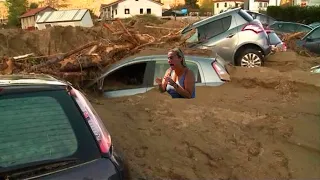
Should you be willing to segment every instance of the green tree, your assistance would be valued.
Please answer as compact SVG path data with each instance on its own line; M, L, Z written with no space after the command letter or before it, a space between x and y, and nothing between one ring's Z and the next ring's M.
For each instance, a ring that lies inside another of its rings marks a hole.
M14 26L16 26L20 24L19 17L21 15L27 10L28 4L27 0L6 0L6 5L8 9L8 24Z
M39 5L38 4L33 2L34 3L31 3L29 8L31 9L35 9L38 8Z
M197 4L198 0L185 0L185 5L187 8L194 9L199 9L199 5Z

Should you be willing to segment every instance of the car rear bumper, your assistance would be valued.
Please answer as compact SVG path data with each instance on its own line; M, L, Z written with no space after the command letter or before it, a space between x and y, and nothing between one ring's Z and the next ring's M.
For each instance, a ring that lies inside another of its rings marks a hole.
M268 47L263 49L263 54L265 59L266 58L270 55L271 55L272 50L272 46L270 44Z

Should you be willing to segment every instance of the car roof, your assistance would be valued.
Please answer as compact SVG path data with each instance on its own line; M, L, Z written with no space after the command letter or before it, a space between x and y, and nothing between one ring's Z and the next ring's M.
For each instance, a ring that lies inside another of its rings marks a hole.
M185 27L181 32L182 33L188 32L189 31L193 29L204 25L213 21L217 19L221 19L220 18L228 16L236 12L236 13L240 11L241 8L233 8L235 9L230 9L221 13L218 14L204 19L196 22Z
M21 85L55 85L59 86L64 85L68 85L66 82L59 80L49 75L45 74L14 74L10 75L0 75L0 86Z

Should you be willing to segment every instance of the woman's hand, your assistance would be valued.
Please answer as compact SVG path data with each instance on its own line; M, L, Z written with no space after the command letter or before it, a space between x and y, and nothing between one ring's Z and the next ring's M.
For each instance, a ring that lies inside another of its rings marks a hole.
M161 85L162 83L162 78L157 77L155 81L158 85Z
M166 76L165 79L166 83L172 85L170 86L174 86L176 83L172 80L171 76Z

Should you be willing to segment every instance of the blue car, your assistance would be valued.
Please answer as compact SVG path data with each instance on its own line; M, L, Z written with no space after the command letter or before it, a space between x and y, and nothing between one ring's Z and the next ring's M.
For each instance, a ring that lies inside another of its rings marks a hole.
M74 88L69 84L46 75L39 75L31 74L29 75L0 75L0 110L1 114L0 139L0 179L30 179L51 180L55 179L60 180L83 180L88 179L103 180L119 180L123 179L124 171L123 159L117 154L112 143L110 134L104 126L100 118L91 105L87 98L78 90Z

